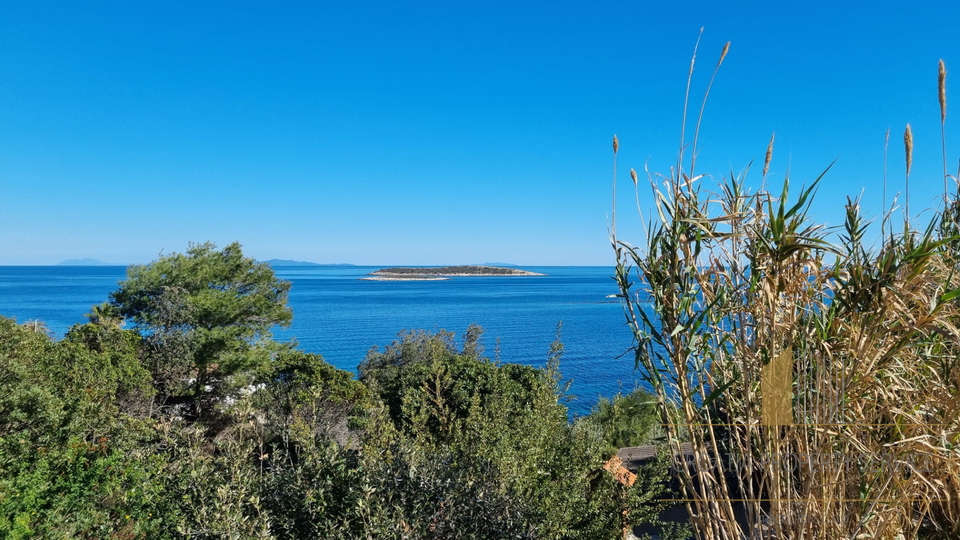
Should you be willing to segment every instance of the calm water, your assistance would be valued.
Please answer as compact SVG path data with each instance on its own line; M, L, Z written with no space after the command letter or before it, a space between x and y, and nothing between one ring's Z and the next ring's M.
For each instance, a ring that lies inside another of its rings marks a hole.
M632 343L619 302L607 296L617 292L611 267L524 267L548 275L543 277L457 278L445 281L376 282L357 279L380 267L280 267L275 270L278 277L293 282L289 300L295 316L292 326L275 332L276 338L295 339L303 350L322 354L327 361L341 369L354 370L370 348L388 346L403 329L450 330L460 336L469 324L478 323L486 329L483 342L488 356L493 356L498 347L501 361L543 366L558 326L562 322L561 337L565 350L560 366L565 379L573 380L570 392L578 398L569 404L574 413L585 413L596 401L598 395L610 396L618 391L632 389L639 379L633 371L632 355L621 356ZM34 318L45 322L59 338L71 325L81 322L91 306L103 302L125 276L125 267L0 267L0 314L25 322Z

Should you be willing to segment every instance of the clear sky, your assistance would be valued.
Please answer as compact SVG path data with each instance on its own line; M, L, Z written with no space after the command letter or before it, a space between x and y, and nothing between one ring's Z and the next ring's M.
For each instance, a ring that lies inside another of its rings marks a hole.
M621 194L630 188L629 167L666 172L677 154L684 87L689 61L700 27L705 27L692 94L700 96L725 41L732 42L707 104L697 169L719 177L756 162L747 182L756 186L769 136L777 132L770 181L781 182L787 169L796 184L811 180L837 158L813 207L818 219L838 225L845 196L861 193L868 216L881 214L884 133L890 127L889 194L903 189L903 126L912 123L915 145L910 207L929 208L943 191L936 62L946 61L952 104L947 120L948 157L954 173L960 156L960 2L769 2L601 1L205 2L4 2L0 10L0 264L52 264L68 258L91 257L114 263L148 262L162 252L183 251L191 241L241 242L250 256L355 264L439 264L507 262L525 265L613 265L607 237L611 181L611 136L619 135ZM625 197L619 210L621 237L641 242L632 200Z

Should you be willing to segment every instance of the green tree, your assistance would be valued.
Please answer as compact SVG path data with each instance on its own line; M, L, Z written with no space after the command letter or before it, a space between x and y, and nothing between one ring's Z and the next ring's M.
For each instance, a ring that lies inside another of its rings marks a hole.
M176 253L162 257L150 264L130 266L127 278L109 298L120 314L133 322L148 346L148 363L159 390L169 395L185 395L193 400L194 411L200 413L200 397L207 395L215 397L229 388L249 383L250 379L236 376L249 375L267 364L276 345L271 339L271 327L289 325L293 315L287 303L290 284L276 278L269 266L244 256L239 243L232 243L219 251L213 243L190 244L185 254Z

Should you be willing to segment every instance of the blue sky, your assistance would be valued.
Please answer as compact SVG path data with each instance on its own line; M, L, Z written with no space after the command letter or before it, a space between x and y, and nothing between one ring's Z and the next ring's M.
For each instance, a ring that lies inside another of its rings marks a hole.
M747 181L756 187L769 135L777 133L770 181L780 183L788 169L795 184L811 180L836 159L813 206L814 215L828 224L839 224L845 195L862 195L868 216L881 214L884 133L891 128L888 201L903 185L902 129L911 122L916 146L911 188L911 209L932 207L943 190L936 63L946 61L949 91L960 86L960 43L954 31L960 3L829 2L285 2L36 2L5 3L0 9L0 264L52 264L68 258L92 257L115 263L147 262L162 252L182 251L190 241L241 242L250 256L359 264L446 264L500 261L526 265L612 265L607 235L611 180L611 136L618 134L621 194L629 190L629 167L666 172L677 156L685 76L700 27L705 27L692 94L700 97L725 41L732 45L711 92L701 136L698 169L718 178L757 162ZM955 173L960 152L959 108L951 108L947 120L948 162ZM620 235L638 243L643 239L630 199L622 197Z

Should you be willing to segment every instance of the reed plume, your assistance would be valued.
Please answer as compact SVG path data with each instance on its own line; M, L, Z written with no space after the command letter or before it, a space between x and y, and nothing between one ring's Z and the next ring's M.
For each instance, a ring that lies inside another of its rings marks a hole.
M771 136L766 152L764 164L762 172L762 176L765 182L766 177L768 173L770 164L771 163L774 143L775 137L775 131Z
M946 72L945 65L942 59L939 61L938 78L938 93L941 115L941 123L945 122L946 114L946 92L945 88Z
M912 163L913 143L912 130L909 122L906 126L904 136L905 151L906 163L906 175L909 176Z
M910 215L909 208L909 203L910 199L909 190L909 177L912 164L913 144L913 140L911 127L909 123L907 123L904 135L905 157L906 166L905 181L905 209L907 218L908 220Z
M938 68L938 95L940 107L941 119L941 138L942 148L943 170L944 194L944 200L945 206L948 199L948 190L947 181L948 177L946 161L945 128L946 108L947 104L946 97L946 73L945 64L941 58Z

